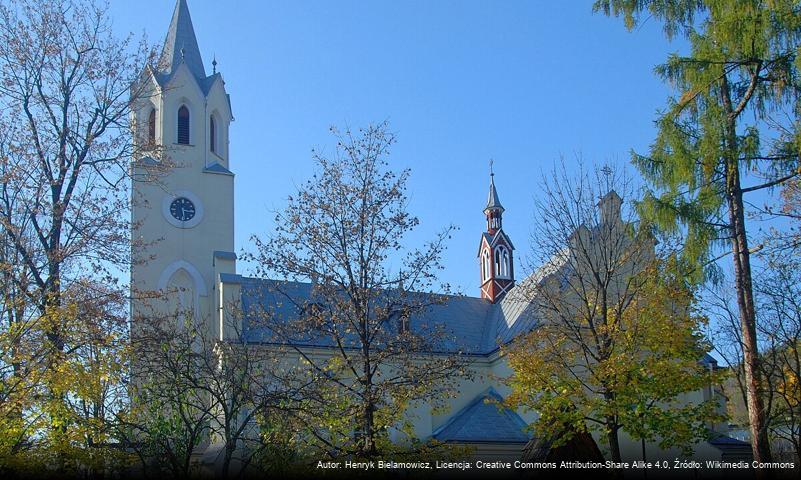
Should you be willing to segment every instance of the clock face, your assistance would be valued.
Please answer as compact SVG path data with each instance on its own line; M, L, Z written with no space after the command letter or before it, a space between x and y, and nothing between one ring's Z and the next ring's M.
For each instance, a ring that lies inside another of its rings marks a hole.
M170 205L170 212L173 217L181 222L185 222L190 220L194 217L196 212L195 205L188 199L184 197L177 197Z

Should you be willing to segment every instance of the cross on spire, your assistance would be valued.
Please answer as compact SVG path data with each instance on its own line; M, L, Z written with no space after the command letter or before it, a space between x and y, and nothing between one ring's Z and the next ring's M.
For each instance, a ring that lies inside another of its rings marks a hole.
M485 213L489 214L490 211L497 211L499 214L503 212L503 207L501 206L494 182L494 173L493 168L494 164L494 160L490 158L490 186L487 204L484 210Z

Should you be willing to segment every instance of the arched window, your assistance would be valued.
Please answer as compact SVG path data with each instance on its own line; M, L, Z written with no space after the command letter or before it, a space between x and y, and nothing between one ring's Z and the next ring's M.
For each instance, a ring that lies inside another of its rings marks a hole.
M401 334L410 332L410 321L408 313L403 312L398 315L398 330Z
M210 152L217 153L216 137L217 133L216 124L215 119L213 115L210 116L210 121L209 125L210 125L209 131L210 137Z
M147 140L149 145L155 145L156 129L156 111L154 107L150 112L148 118L148 131Z
M511 274L510 269L510 258L509 251L503 245L499 245L495 250L495 260L496 276L503 278L510 278Z
M178 111L177 134L177 143L188 145L190 142L190 113L188 108L183 104Z
M483 251L481 263L482 269L482 282L490 278L490 255L489 250L486 249Z

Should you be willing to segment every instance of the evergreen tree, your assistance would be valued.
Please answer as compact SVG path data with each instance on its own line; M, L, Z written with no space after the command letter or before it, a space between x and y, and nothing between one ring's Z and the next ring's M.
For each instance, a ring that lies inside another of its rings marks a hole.
M746 225L746 194L783 184L799 175L799 149L798 110L799 106L798 53L801 40L801 6L794 0L597 0L595 9L609 15L622 16L630 30L645 16L661 21L668 39L683 35L691 46L689 55L672 54L665 64L656 68L656 73L677 90L679 98L671 98L667 110L657 119L658 135L648 155L633 154L633 160L653 189L641 203L641 214L664 230L685 234L685 256L695 264L697 273L710 263L714 248L729 243L733 257L736 295L742 333L749 416L755 461L771 461L762 400L748 233Z

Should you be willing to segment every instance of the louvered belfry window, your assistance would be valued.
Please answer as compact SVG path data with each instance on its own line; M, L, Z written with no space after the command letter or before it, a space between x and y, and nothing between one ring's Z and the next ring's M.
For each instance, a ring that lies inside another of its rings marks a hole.
M188 108L184 105L179 108L178 114L178 140L177 144L181 144L188 145L190 142L190 137L189 133L190 129L190 114Z

